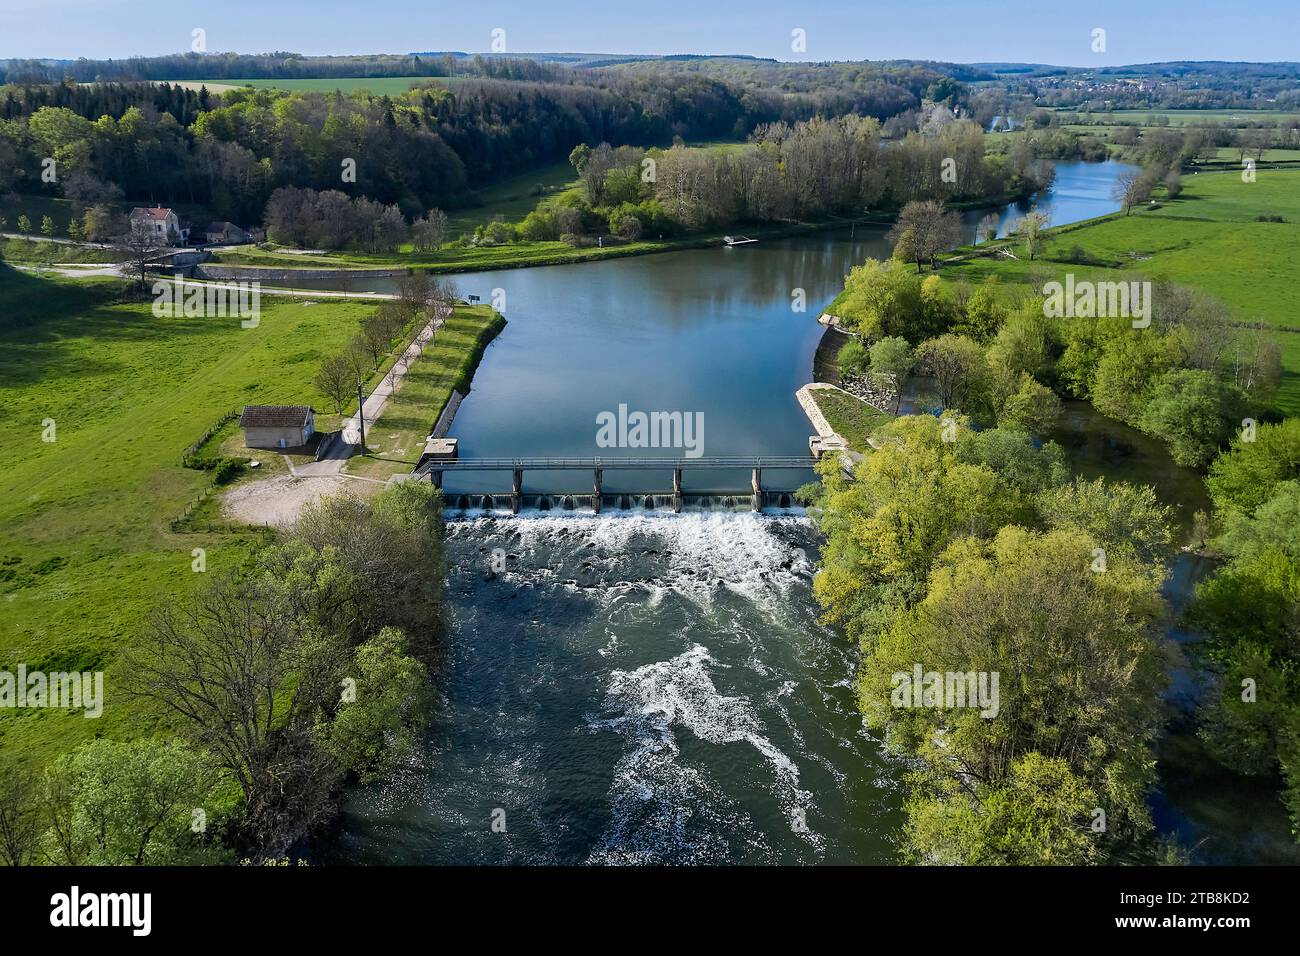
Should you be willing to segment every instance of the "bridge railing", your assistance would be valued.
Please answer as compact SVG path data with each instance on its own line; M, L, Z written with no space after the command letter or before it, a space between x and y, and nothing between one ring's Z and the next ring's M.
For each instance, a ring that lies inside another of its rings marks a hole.
M590 470L598 468L606 470L636 469L641 470L687 470L741 468L778 469L812 469L816 460L808 456L739 456L735 457L690 458L604 457L580 458L550 457L520 458L468 458L428 461L417 470L417 474L426 474L432 471L505 470Z

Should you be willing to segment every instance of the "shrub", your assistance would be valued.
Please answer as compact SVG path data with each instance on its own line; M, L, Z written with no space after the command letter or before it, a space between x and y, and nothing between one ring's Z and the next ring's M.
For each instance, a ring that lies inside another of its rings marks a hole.
M837 358L841 373L864 373L870 366L870 355L866 347L857 339L851 339L842 346L838 353Z
M222 458L216 465L214 472L214 479L217 484L225 485L236 479L242 471L244 463L240 459L228 458Z

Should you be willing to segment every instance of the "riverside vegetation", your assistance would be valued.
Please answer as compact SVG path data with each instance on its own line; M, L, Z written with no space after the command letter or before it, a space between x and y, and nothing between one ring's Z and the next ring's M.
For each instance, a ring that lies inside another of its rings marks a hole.
M950 863L1051 863L1181 859L1181 850L1154 840L1145 796L1154 784L1153 742L1161 725L1163 584L1171 557L1173 512L1159 505L1152 490L1117 482L1066 481L1059 448L1030 437L1051 435L1063 397L1089 399L1098 410L1164 441L1176 462L1204 470L1215 513L1195 516L1191 543L1222 562L1197 588L1186 619L1208 637L1195 659L1213 686L1200 703L1199 733L1213 757L1237 773L1274 780L1300 834L1300 690L1295 681L1300 546L1296 542L1300 440L1295 413L1296 350L1288 323L1295 292L1274 265L1296 227L1296 172L1271 170L1258 178L1202 174L1144 210L1029 237L1022 234L938 257L928 275L898 259L857 266L830 310L856 338L840 350L845 373L912 384L936 416L905 417L872 429L873 445L850 481L831 463L810 495L828 540L816 591L825 615L861 646L860 701L867 722L917 762L909 783L905 847L915 860ZM983 721L978 712L890 707L890 676L915 661L960 662L963 669L1000 672L1004 691L998 721ZM1048 315L1045 292L1069 273L1080 282L1149 281L1150 325L1128 313ZM1206 269L1207 261L1234 262L1234 269ZM916 259L901 240L896 255Z

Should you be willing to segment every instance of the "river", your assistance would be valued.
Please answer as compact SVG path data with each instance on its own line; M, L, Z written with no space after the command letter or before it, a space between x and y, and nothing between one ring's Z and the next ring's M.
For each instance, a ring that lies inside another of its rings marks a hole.
M326 860L360 863L895 863L904 768L864 730L854 704L852 647L819 623L810 587L819 541L808 519L795 513L762 516L722 510L638 511L623 513L527 512L514 519L471 510L448 521L450 635L442 702L419 757L393 780L352 790ZM821 328L814 320L855 263L889 254L882 230L860 228L745 246L456 276L460 294L503 295L509 327L489 348L452 428L463 456L615 456L639 451L596 447L596 415L619 408L703 413L705 455L804 455L810 428L793 395L808 380ZM1178 780L1152 801L1158 820L1208 862L1232 860L1244 827L1271 853L1286 853L1285 820L1275 798L1260 791L1252 800L1206 792L1185 733L1169 773ZM1062 436L1077 471L1150 479L1166 499L1202 503L1200 483L1144 438L1073 404ZM1041 200L1058 225L1114 210L1109 186L1123 166L1061 162L1053 191ZM659 477L610 471L606 490L632 490ZM1179 565L1170 598L1186 594L1196 571ZM563 477L526 475L529 491L556 490Z

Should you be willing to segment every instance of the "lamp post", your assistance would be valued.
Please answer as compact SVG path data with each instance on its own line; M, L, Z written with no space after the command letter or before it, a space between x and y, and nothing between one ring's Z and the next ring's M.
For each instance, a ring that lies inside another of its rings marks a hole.
M358 417L360 433L360 445L362 455L366 455L364 423L364 406L365 396L362 382L359 379L357 384L358 404Z

